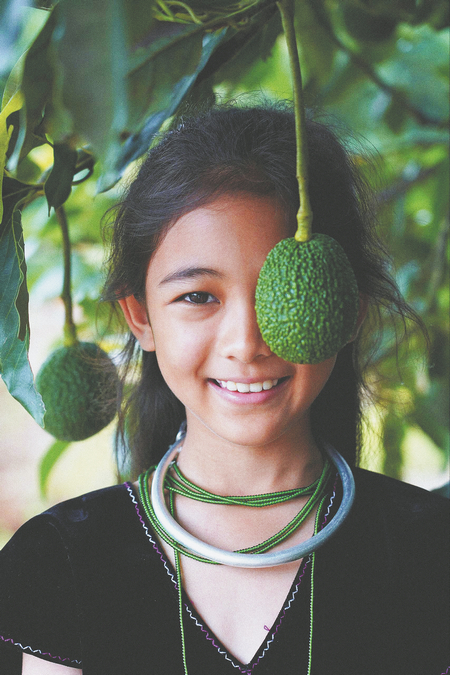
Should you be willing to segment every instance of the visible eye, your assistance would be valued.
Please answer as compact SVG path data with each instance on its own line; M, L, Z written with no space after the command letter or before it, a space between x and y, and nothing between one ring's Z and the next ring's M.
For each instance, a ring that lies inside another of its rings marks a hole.
M212 294L205 292L192 292L182 296L177 300L181 301L183 300L188 303L193 304L208 304L212 302L217 302L217 300Z

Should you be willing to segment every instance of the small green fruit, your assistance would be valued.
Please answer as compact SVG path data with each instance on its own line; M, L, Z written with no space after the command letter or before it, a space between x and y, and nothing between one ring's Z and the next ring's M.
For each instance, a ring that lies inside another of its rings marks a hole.
M270 252L260 272L256 290L256 315L263 339L274 353L287 361L304 364L315 364L333 356L348 342L354 331L359 311L359 299L357 283L352 269L343 249L337 241L327 235L316 234L307 242L301 243L292 238L282 240Z
M36 378L36 387L41 394L46 408L44 420L45 429L59 440L70 441L83 440L97 433L113 420L116 410L118 379L116 367L106 353L93 343L79 342L72 346L60 348L51 354L41 368Z

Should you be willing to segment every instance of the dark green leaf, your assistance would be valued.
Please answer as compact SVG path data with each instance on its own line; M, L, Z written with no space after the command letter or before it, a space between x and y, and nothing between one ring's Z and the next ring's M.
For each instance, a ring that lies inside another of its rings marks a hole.
M54 37L60 68L61 95L63 104L72 116L75 133L91 143L97 156L102 159L105 167L109 165L110 157L114 156L120 143L120 134L126 126L127 114L127 99L125 79L127 68L127 55L125 37L123 29L124 24L123 7L120 0L80 0L76 3L71 0L62 0L58 5L60 25ZM60 134L56 140L63 140Z
M282 30L280 15L276 8L271 7L253 18L248 28L237 32L231 31L228 39L221 44L199 77L200 81L213 75L215 83L227 82L225 84L248 89L259 88L259 80L260 73L257 66L268 59L274 46L276 39Z
M398 18L389 13L366 10L366 9L346 1L342 6L342 10L344 23L347 30L352 37L359 41L367 42L381 42L389 39L395 31L398 22Z
M45 184L45 195L47 199L49 210L53 207L56 211L68 198L71 192L73 177L76 171L77 156L77 152L67 145L61 144L55 144L53 149L54 151L54 164L51 172Z
M296 32L302 68L302 76L306 84L309 78L313 78L318 80L322 84L329 81L332 70L333 61L336 50L336 46L325 27L318 21L316 13L313 10L316 0L311 0L308 3L303 0L296 0Z
M0 373L11 395L19 401L41 426L43 425L44 407L42 400L34 386L32 373L27 355L29 339L28 317L24 318L19 315L17 304L26 293L23 287L26 284L23 241L20 213L16 208L8 226L4 227L0 241Z
M129 123L131 130L139 129L150 114L156 113L170 106L173 98L173 89L183 78L188 77L197 71L202 53L202 46L203 28L196 25L186 25L168 22L155 22L151 30L147 36L148 46L142 48L132 55L129 61L129 70L127 78L129 97L131 104Z
M10 169L15 170L20 161L33 148L45 142L44 131L41 126L44 117L45 109L52 97L54 74L53 60L51 53L51 41L57 18L57 11L49 14L46 22L31 46L25 58L21 87L25 100L20 129L19 137L13 154L9 162Z
M107 177L103 176L99 182L99 190L107 190L119 179L130 162L140 157L148 150L155 135L159 130L164 121L174 114L195 82L197 76L208 62L211 55L227 34L225 29L214 33L209 33L204 36L201 58L195 71L190 75L182 77L172 89L172 94L169 106L163 109L149 117L141 131L126 140L116 160L114 174L111 170Z
M70 443L69 441L62 441L58 440L53 443L42 458L39 467L39 482L41 495L46 498L49 477L52 470L57 461L66 450Z

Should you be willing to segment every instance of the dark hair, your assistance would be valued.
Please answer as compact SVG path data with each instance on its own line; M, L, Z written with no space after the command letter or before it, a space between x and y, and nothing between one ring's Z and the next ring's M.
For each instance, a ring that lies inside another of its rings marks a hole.
M293 113L286 104L246 108L226 105L182 119L150 151L121 203L115 208L107 279L103 298L112 301L131 294L144 299L146 273L149 261L164 233L182 215L227 193L245 193L275 197L292 219L298 208L298 190L295 172L295 138ZM328 125L308 119L307 134L309 153L309 192L314 217L313 230L330 235L341 243L354 270L360 291L368 296L372 311L379 315L380 307L390 308L402 317L417 318L403 300L388 272L387 256L374 231L374 205L371 193L355 164L355 159ZM127 466L132 477L158 460L173 441L180 424L185 417L184 407L169 389L160 373L155 353L142 352L131 334L125 349L123 382L133 371L136 375L128 396L121 402L116 445L120 467ZM357 463L360 443L361 403L364 388L359 337L340 351L331 377L313 405L311 415L313 433L334 445L352 465Z

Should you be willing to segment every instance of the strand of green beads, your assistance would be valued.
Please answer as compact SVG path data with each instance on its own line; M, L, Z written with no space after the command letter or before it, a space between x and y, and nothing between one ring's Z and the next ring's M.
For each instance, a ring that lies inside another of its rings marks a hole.
M313 551L311 555L311 578L310 585L311 583L310 602L310 626L309 637L308 660L307 675L311 675L312 657L313 626L313 622L314 616L313 617L314 595L314 582L315 560L315 551ZM314 531L314 535L318 533L320 518L327 495L325 495L322 499L317 511L316 515Z
M331 464L326 460L320 479L312 484L317 486L305 505L291 521L278 532L266 540L250 547L238 550L239 553L262 553L272 548L283 541L299 527L323 496L325 492L328 479L331 472ZM149 490L149 476L155 467L151 467L145 474L141 474L138 481L140 497L144 510L149 521L156 532L162 539L176 550L198 561L218 564L192 553L186 549L170 536L161 525L157 518L152 505ZM241 505L249 505L246 500L249 496L243 496L239 498ZM204 501L209 501L208 496L204 490ZM197 495L200 488L195 486L194 494ZM220 498L220 496L209 493L215 498ZM174 491L169 491L170 495L174 495ZM275 498L274 505L279 502ZM283 497L280 498L285 501Z
M252 495L238 496L229 496L217 495L197 486L186 478L181 472L175 460L171 466L177 477L167 474L165 486L169 491L173 491L181 495L200 501L225 505L240 505L262 507L281 503L305 495L312 494L320 480L320 477L309 486L271 493L265 493ZM328 462L327 457L324 461Z

